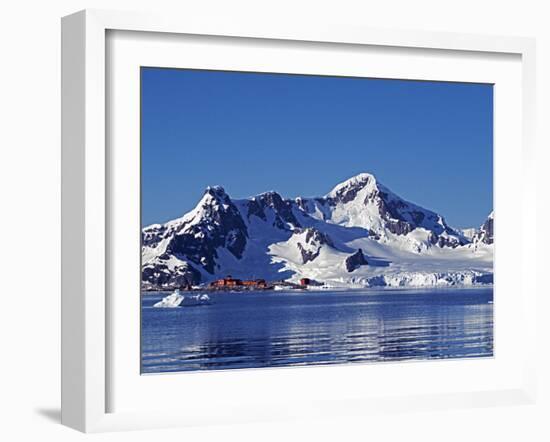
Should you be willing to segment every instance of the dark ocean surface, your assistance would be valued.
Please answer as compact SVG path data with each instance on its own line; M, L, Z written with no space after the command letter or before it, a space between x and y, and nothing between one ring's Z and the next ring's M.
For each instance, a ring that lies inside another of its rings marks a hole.
M453 358L489 357L493 355L493 288L488 288L404 290L320 291L262 291L209 293L212 299L211 305L170 308L154 308L153 304L169 293L149 293L142 295L142 373L149 373L267 367Z

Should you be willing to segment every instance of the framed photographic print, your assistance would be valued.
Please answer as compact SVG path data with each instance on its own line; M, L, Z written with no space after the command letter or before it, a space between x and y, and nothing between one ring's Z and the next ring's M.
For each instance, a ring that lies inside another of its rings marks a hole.
M493 357L493 244L492 169L493 85L465 83L141 67L142 307L141 311L142 373L450 358ZM439 213L424 207L441 207Z
M523 240L535 196L527 191L533 138L534 51L531 39L340 28L275 29L242 23L218 24L103 11L85 11L63 19L63 423L84 431L250 421L436 407L459 407L531 401L534 381L530 351L536 290L523 265L537 245Z

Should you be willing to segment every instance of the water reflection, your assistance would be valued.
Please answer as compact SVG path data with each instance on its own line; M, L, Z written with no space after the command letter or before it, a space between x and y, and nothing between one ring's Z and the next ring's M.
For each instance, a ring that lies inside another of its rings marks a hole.
M492 289L447 290L424 292L342 292L302 293L260 292L214 295L214 304L206 307L170 309L155 309L150 307L162 296L147 295L142 298L142 369L144 373L179 371L280 366L419 359L484 357L493 355L493 322Z

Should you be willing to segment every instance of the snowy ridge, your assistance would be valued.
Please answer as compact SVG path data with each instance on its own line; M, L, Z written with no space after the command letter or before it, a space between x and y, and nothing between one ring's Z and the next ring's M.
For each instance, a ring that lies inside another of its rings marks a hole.
M495 213L491 212L486 220L480 227L473 237L472 242L476 248L485 245L492 245L494 240L494 214Z
M155 288L206 283L228 274L242 278L263 278L269 281L287 280L296 281L305 277L334 286L430 286L483 284L492 282L493 214L474 232L468 235L447 225L443 216L401 198L377 181L372 174L362 173L339 184L323 197L286 199L273 190L248 199L232 200L221 186L208 187L196 207L182 217L163 224L154 224L142 230L142 280L145 287Z
M329 193L325 195L325 198L336 198L353 190L353 189L366 187L366 185L370 185L371 190L375 188L376 184L376 178L372 174L366 173L361 173L348 179L343 182L336 185Z
M405 250L421 253L436 244L442 247L456 247L464 245L470 241L460 232L449 227L442 216L405 200L396 195L386 187L378 182L372 174L362 173L338 185L324 197L307 200L301 199L297 200L297 204L312 217L323 221L349 227L361 227L367 229L372 237L377 240Z

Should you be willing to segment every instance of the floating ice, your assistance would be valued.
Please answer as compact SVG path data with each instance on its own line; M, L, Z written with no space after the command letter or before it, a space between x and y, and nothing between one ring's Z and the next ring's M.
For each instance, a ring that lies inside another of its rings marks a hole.
M171 294L167 296L160 301L155 304L154 303L154 307L161 308L171 308L187 306L200 305L205 305L210 304L210 297L206 294L186 295L182 295L178 289Z
M175 290L173 293L165 297L160 301L154 304L154 307L161 308L170 308L179 307L180 305L183 301L185 297L181 295L179 290Z

